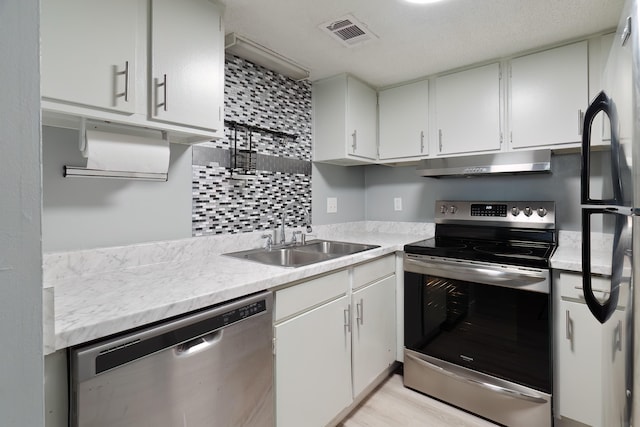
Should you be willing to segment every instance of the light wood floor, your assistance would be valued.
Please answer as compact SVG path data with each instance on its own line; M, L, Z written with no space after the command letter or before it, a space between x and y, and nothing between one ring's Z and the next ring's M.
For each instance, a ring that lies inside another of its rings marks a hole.
M496 427L495 424L428 397L403 386L403 380L401 374L394 374L354 410L338 427L475 427Z

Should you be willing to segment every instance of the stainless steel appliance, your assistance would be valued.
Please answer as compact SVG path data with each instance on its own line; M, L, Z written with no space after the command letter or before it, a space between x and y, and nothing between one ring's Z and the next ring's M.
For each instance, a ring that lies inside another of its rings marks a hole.
M187 316L104 341L73 349L71 353L71 425L99 427L133 426L174 427L178 426L201 427L223 427L234 426L269 427L274 425L272 337L272 293L264 292Z
M634 295L632 278L640 273L640 259L632 256L632 251L638 252L640 241L638 215L640 211L640 129L640 61L639 4L637 0L628 0L625 5L603 75L603 88L590 105L585 114L582 147L582 175L581 180L583 293L589 309L602 326L600 331L593 331L603 335L602 355L593 355L595 360L602 360L601 369L584 373L586 377L599 376L605 389L600 403L603 415L603 426L631 426L634 413L637 421L639 416L638 381L634 382L634 368L638 366L638 352L634 353L634 336L639 329L633 308L638 302ZM596 252L608 252L610 262L606 276L611 287L596 295L592 286L593 258ZM609 149L605 154L592 155L592 144L595 136L607 143ZM602 118L604 123L602 135L592 133L592 125ZM605 158L597 165L593 164L600 157ZM598 242L591 241L598 237Z
M551 379L551 312L549 259L556 247L555 206L554 202L487 202L437 201L435 237L405 246L404 385L505 425L541 427L552 424Z

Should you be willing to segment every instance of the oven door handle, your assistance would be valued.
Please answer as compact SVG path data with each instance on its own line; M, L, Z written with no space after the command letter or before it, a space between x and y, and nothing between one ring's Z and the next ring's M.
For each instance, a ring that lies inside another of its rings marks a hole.
M508 388L495 384L467 377L451 371L431 362L426 361L409 353L405 353L405 356L426 367L437 371L443 374L459 381L469 383L489 390L495 392L519 399L541 404L547 403L547 399L539 395L528 394L521 391Z
M432 261L424 259L415 259L405 253L404 266L404 271L452 279L476 282L518 289L523 289L545 293L549 293L549 275L548 270L499 266L487 266L458 262L448 262L444 260Z

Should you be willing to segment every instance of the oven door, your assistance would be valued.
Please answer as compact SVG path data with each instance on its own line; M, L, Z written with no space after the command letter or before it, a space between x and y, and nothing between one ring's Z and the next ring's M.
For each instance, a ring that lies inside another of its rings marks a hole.
M473 262L410 254L405 254L404 326L405 330L404 382L406 386L503 424L531 427L552 426L551 391L550 279L549 270Z
M545 392L551 393L550 352L550 325L549 270L497 265L405 254L405 348L447 362Z

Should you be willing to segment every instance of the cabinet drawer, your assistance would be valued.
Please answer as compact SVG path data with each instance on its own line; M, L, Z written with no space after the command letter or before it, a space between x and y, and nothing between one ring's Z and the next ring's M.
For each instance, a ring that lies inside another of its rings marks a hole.
M353 290L384 277L395 273L395 255L390 255L374 261L355 267L353 271Z
M582 274L567 272L560 272L558 281L560 296L563 300L586 303L582 291ZM592 276L592 287L595 297L603 300L608 297L610 286L610 280L608 277ZM619 301L619 305L625 306L628 298L628 287L623 277L623 283L620 288Z
M328 301L341 295L345 295L347 291L349 282L347 269L338 272L307 281L276 292L275 297L275 322L304 310Z

